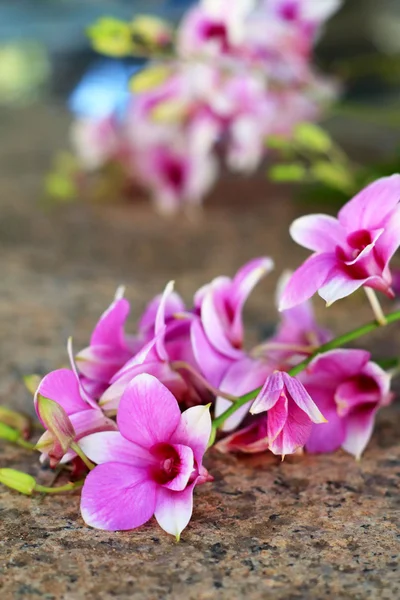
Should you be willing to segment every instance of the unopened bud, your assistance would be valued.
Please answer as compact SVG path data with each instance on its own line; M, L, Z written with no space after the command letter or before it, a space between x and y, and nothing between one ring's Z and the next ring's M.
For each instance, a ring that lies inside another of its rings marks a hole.
M37 412L40 419L47 430L42 436L36 445L36 449L40 451L44 451L50 456L50 464L54 467L68 450L77 435L67 414L63 408L57 403L38 394L37 399Z
M0 438L10 442L16 442L21 437L21 433L17 430L11 427L10 426L0 422Z
M23 494L27 495L31 495L35 489L36 483L35 479L30 475L13 469L7 468L0 468L0 483Z
M0 423L4 424L19 431L23 436L24 438L28 438L31 427L31 421L28 416L14 411L8 408L0 406Z

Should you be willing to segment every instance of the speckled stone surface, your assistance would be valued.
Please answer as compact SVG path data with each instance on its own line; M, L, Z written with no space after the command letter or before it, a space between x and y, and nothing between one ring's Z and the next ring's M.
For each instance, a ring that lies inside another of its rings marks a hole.
M269 455L238 458L211 452L205 461L216 481L196 489L194 516L179 545L153 522L134 532L110 533L87 529L79 515L79 495L73 494L57 497L24 497L0 487L0 600L161 599L264 599L395 599L400 597L400 500L400 411L396 405L381 414L374 437L360 464L341 451L331 456L307 456L280 461ZM194 290L217 274L232 274L246 259L263 254L272 254L279 269L296 266L306 254L289 241L287 228L292 219L307 209L261 181L250 183L237 179L227 179L211 198L200 222L192 224L182 219L167 223L153 214L146 204L92 207L71 205L45 214L37 209L41 180L50 158L66 131L66 117L57 107L41 108L1 114L2 138L0 153L0 335L0 403L32 412L32 403L20 380L24 374L35 372L43 373L66 362L65 341L73 333L76 347L84 345L99 314L108 304L118 284L125 283L132 308L131 328L147 300L174 277L178 289L189 302ZM276 315L273 299L277 273L263 282L250 300L246 313L250 342L272 325ZM371 318L361 293L327 311L321 302L315 302L320 319L338 332ZM0 443L0 464L33 472L44 485L51 481L52 472L39 468L35 455ZM398 326L364 340L375 355L389 356L400 352L400 335Z

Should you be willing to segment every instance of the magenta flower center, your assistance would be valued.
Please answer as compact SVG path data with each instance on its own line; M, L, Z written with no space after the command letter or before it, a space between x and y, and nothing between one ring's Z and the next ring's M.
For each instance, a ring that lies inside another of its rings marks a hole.
M174 189L178 190L182 189L185 175L185 171L184 166L179 160L170 159L165 162L164 170L166 178L169 183Z
M219 41L221 45L222 50L226 53L229 49L229 45L227 32L226 25L221 22L208 22L203 25L203 29L202 34L206 40L211 41Z
M178 453L174 447L166 443L158 443L150 450L155 460L154 464L152 466L152 475L154 480L161 485L172 481L180 472L181 461Z
M362 252L373 243L373 239L370 232L364 229L353 232L347 236L347 249L337 245L336 251L336 255L339 260L346 263L345 268L350 276L355 279L361 279L373 275L381 275L383 264L380 255L373 246L364 256Z
M356 251L356 256L370 244L371 244L372 240L370 232L366 230L359 230L352 233L347 237L347 241L350 247Z
M298 5L296 1L289 1L282 6L280 10L280 15L284 20L291 21L295 21L298 17L299 10L298 9Z

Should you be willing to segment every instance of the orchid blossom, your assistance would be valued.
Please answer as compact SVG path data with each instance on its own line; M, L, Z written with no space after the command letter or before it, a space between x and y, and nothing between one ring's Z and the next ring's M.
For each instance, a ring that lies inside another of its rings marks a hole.
M178 404L170 391L153 376L143 373L133 379L123 394L118 411L117 420L119 431L93 434L80 441L85 454L98 465L87 477L82 491L81 510L85 522L92 527L114 531L136 528L145 523L154 515L162 528L179 539L182 530L188 525L192 512L194 487L211 479L201 462L211 433L211 420L208 407L200 406L190 408L181 414Z
M301 217L292 224L290 231L292 238L298 243L314 252L293 274L286 287L280 303L280 310L285 310L302 303L318 291L319 295L330 305L334 302L349 295L363 286L384 292L389 297L393 298L392 279L389 264L393 255L400 245L400 175L395 174L378 180L369 185L352 199L339 211L337 219L327 215L312 215Z
M316 357L299 377L306 389L329 422L325 425L313 425L311 435L305 446L309 452L332 452L340 447L359 458L363 452L371 436L377 411L391 402L393 396L390 391L390 375L384 371L375 363L370 361L370 353L363 350L337 349Z
M302 384L297 380L286 373L277 371L268 377L262 389L251 407L250 412L254 414L267 412L267 435L269 442L269 449L275 454L284 455L294 453L298 448L302 448L306 443L311 433L313 423L325 423L326 420Z

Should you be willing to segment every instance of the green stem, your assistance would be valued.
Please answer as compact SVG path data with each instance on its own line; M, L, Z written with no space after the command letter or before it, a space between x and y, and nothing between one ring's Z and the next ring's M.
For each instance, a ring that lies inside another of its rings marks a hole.
M289 375L295 376L305 369L315 357L330 350L338 348L367 334L383 326L385 326L375 320L362 326L335 338L329 342L319 346L315 352L300 363L288 371ZM213 431L215 431L232 415L242 406L247 403L256 398L263 387L260 387L240 397L223 413L213 421ZM400 310L386 316L386 325L400 320Z
M23 439L24 438L19 438L16 442L17 445L25 449L29 450L36 451L36 445Z
M71 482L62 486L56 487L55 488L43 486L36 484L34 491L42 493L51 494L61 493L77 489L83 486L85 480L81 480L73 483Z
M82 460L89 470L93 470L95 466L89 459L85 454L78 444L79 443L73 442L72 442L70 446L71 449L76 452L76 453Z

